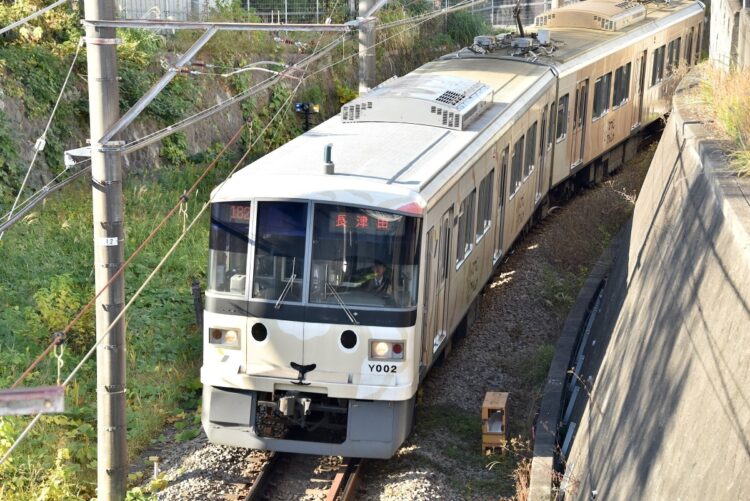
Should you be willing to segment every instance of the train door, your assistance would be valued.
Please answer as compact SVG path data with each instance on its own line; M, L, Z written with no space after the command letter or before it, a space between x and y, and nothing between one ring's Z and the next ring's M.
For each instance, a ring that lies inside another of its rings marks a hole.
M438 310L433 291L433 286L438 283L439 270L438 269L439 258L438 249L439 238L435 227L431 227L427 234L425 252L425 275L423 299L423 321L421 338L422 348L420 363L420 368L425 368L429 366L431 362L433 353L432 342L436 328L437 319L435 314Z
M575 115L573 126L571 146L571 167L576 167L583 161L586 136L586 117L589 79L585 79L577 83L576 90Z
M448 334L449 324L449 309L448 305L449 295L450 268L451 264L450 255L452 244L453 206L444 213L441 219L440 233L438 247L438 254L437 279L434 292L433 301L435 312L436 326L432 334L432 349L434 353Z
M640 53L636 59L636 86L635 99L633 109L632 123L631 130L637 128L642 122L642 114L644 97L645 75L646 71L647 51L645 50Z
M509 155L509 146L505 146L501 154L498 179L499 181L498 192L497 223L496 227L497 229L495 249L493 259L495 263L499 260L503 253L503 243L504 223L505 218L504 209L506 204L508 159Z
M541 125L539 147L539 171L537 175L537 179L535 197L534 199L535 203L539 201L543 189L543 185L545 168L546 156L545 154L546 150L545 146L546 142L547 120L547 105L545 104L542 110Z
M697 28L697 32L696 43L694 64L698 64L700 61L703 46L702 37L701 24L698 24Z

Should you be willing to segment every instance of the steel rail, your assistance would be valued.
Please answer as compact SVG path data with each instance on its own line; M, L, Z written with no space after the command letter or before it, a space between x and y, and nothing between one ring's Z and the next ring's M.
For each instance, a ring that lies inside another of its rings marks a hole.
M364 460L359 458L344 458L334 478L333 483L327 494L326 501L351 501L356 499L357 490L362 473Z
M249 489L247 496L245 497L245 501L256 501L264 499L265 489L272 475L273 469L283 454L274 450L264 464Z

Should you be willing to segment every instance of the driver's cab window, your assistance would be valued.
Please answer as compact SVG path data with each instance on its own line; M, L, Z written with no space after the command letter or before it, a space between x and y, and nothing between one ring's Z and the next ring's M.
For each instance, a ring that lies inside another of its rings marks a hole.
M315 303L379 307L412 307L416 305L418 285L418 252L420 219L403 215L373 209L349 207L337 205L316 204L313 225L312 260L310 283L310 302Z
M255 234L255 253L253 273L252 297L264 300L302 302L304 278L304 261L308 203L295 202L257 202L257 222Z

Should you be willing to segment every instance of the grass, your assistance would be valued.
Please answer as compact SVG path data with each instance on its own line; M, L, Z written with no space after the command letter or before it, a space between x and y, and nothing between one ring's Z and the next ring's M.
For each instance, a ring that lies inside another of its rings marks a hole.
M750 176L750 93L747 83L750 79L750 69L735 69L727 73L711 68L708 63L703 63L700 67L701 81L700 94L709 114L716 122L731 141L734 148L730 155L730 168L740 176Z
M0 244L0 388L8 387L48 342L93 295L90 186L80 181L55 194L6 234ZM199 374L201 337L194 324L191 291L193 277L205 283L207 223L205 215L127 314L128 440L130 459L165 438L159 436L166 422L175 423L175 441L189 440L199 432L198 410L200 398ZM66 391L66 413L44 417L7 462L0 466L0 500L41 499L88 499L95 495L96 467L96 367L91 359ZM0 41L0 97L14 98L22 105L24 128L0 111L0 208L8 209L26 169L19 153L35 123L46 119L81 31L76 10L56 9L19 33L18 38ZM126 223L125 234L126 256L132 252L213 157L211 151L190 158L185 134L176 134L161 144L160 166L128 172L124 186ZM117 51L123 109L133 104L163 70L158 63L165 51L182 52L191 41L179 36L168 38L137 30L127 30ZM201 53L199 58L237 68L256 58L284 60L289 50L264 34L218 36ZM46 174L56 173L72 131L85 131L88 118L84 80L74 78L52 128L45 153ZM381 54L381 77L401 74L434 57L437 51L457 44L435 26L443 26L441 19L423 25L421 36L401 37L397 55ZM166 125L193 111L216 80L201 80L181 75L147 108L148 128ZM294 100L312 100L324 105L321 119L338 111L341 99L350 99L356 87L356 65L342 64L308 82ZM184 222L176 216L126 271L126 299L131 296L180 233ZM289 89L278 85L267 95L242 103L243 116L251 122L243 139L246 147L285 100ZM63 378L94 341L94 315L86 315L72 331L63 355ZM280 145L300 132L298 117L287 112L252 153L256 157ZM464 443L451 443L444 452L458 463L472 451L482 462L476 435L469 435L469 416L447 416L464 422ZM0 454L7 450L26 425L28 417L0 417ZM227 171L228 163L222 163L187 204L188 218L194 216L211 189ZM24 384L28 386L54 384L57 376L54 361L48 357ZM0 5L0 26L37 7L29 0ZM255 19L231 1L216 12L219 18ZM249 74L241 74L220 85L235 94L251 85ZM475 21L465 16L451 20L455 32L470 38ZM411 15L412 11L391 4L393 20ZM148 494L133 489L128 499L148 499ZM76 67L75 75L85 74L85 54ZM343 52L351 55L357 41L351 41ZM486 489L481 478L474 489Z
M0 242L3 265L0 272L0 386L7 387L59 327L88 299L93 291L92 252L90 241L90 188L82 183L50 198L42 209L31 214ZM192 277L204 278L208 224L205 216L133 307L128 317L128 439L131 458L150 445L168 419L186 419L181 435L185 439L196 434L193 409L198 406L198 372L201 337L194 324L191 290ZM0 466L0 499L76 499L94 496L95 464L95 364L90 360L66 393L66 414L45 416L8 463ZM126 243L128 255L197 175L201 167L189 165L166 172L157 180L126 183ZM132 294L182 230L182 220L175 218L126 272L127 298ZM91 318L73 332L64 355L64 376L76 364L94 337ZM27 418L4 418L0 420L0 451L6 449L25 425ZM27 385L55 384L55 369L49 360L28 380ZM218 173L210 177L187 209L191 218L217 181Z
M444 475L447 481L455 490L472 499L487 499L513 495L513 475L519 463L523 461L528 452L525 444L513 439L509 447L510 451L504 455L484 455L482 451L482 427L481 418L478 412L470 412L455 406L442 404L427 406L417 406L417 423L415 432L420 435L427 435L434 447L429 450L417 450L420 464L426 463Z
M577 296L578 292L583 284L587 275L587 270L582 270L578 274L563 270L556 270L549 266L546 266L543 277L544 282L541 289L541 294L543 301L557 313L563 319L572 306Z

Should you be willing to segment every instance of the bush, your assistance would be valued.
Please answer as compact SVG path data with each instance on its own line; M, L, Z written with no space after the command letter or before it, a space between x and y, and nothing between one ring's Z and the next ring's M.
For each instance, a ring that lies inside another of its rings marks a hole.
M13 188L19 184L19 178L20 172L18 164L18 156L12 131L7 118L5 114L0 110L0 202L10 202L13 197L14 192Z
M160 156L173 166L180 167L188 162L188 151L186 135L182 132L177 132L167 137L163 140L161 149L160 150Z
M460 11L449 14L448 18L447 27L448 34L454 42L464 47L472 44L475 36L492 33L492 29L485 19L466 11Z
M750 78L750 69L741 70L737 69L733 70L728 73L712 69L704 62L702 91L704 101L708 103L709 113L713 115L721 128L734 144L734 150L731 154L731 166L740 176L750 176L750 94L747 89L747 83Z
M89 300L91 291L76 284L70 274L62 274L51 278L49 287L41 289L34 295L40 321L51 332L62 331ZM67 345L78 352L86 352L94 342L93 308L90 308L81 318L69 333Z

